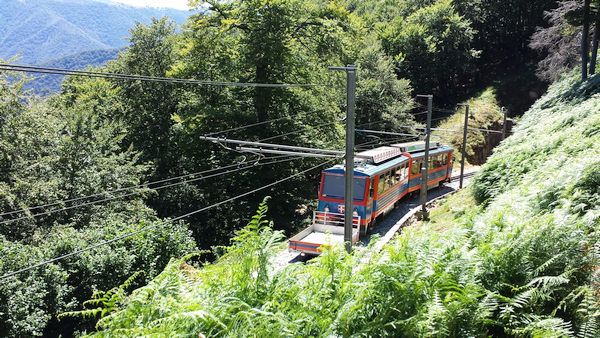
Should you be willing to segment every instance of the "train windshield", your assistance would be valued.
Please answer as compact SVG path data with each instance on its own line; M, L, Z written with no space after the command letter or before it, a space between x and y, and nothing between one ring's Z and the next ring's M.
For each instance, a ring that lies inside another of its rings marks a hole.
M326 174L323 180L322 195L323 197L339 199L344 199L345 189L345 176L340 175L336 175ZM366 183L367 179L354 178L354 201L363 201L365 192Z

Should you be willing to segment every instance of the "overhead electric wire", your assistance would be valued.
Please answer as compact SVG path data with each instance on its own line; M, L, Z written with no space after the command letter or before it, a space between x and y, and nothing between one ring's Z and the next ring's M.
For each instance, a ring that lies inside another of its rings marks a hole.
M213 81L190 79L136 75L116 73L108 73L88 71L83 71L55 68L41 67L25 65L16 65L0 63L0 70L33 73L80 76L128 80L136 80L154 82L176 83L193 84L221 86L254 87L274 87L279 88L302 87L309 87L328 86L328 84L270 84L260 83L238 82Z
M49 215L54 213L73 209L105 202L117 199L131 196L145 193L148 191L139 191L105 198L103 199L90 201L83 203L62 208L50 210L48 211L6 220L0 222L0 225L12 223L17 221ZM293 157L291 158L286 158L279 160L257 164L250 164L243 167L228 171L192 179L170 184L148 189L155 191L194 182L235 172L259 166L280 163L298 159L298 157ZM286 155L281 157L287 157Z
M502 134L502 131L493 130L477 128L472 127L468 127L468 130L474 130L483 132L492 133L497 133Z
M255 123L238 127L228 129L221 131L205 134L202 136L212 136L224 133L229 132L245 129L265 124L270 123L277 121L292 118L289 116L269 120Z
M320 110L321 109L316 109L306 112L300 112L286 116L274 119L264 121L250 124L232 128L221 131L214 132L202 135L205 136L212 136L228 132L241 130L256 126L257 126L274 122L287 119L291 119L295 117L297 117L303 113L310 114L314 113Z
M463 131L456 129L449 129L435 128L431 128L432 131L439 131L456 133L460 133ZM485 129L468 127L468 130L472 130L491 133L502 133L501 131ZM427 129L423 127L405 126L400 126L398 127L419 130L425 130Z
M78 254L84 252L115 242L131 237L157 227L167 224L172 223L193 215L216 207L235 200L265 189L273 186L303 174L313 170L323 165L333 161L334 160L329 160L285 178L279 180L261 187L244 193L208 206L171 219L148 226L133 232L122 235L115 238L98 243L46 261L2 275L0 279L5 279L30 270L59 261Z
M423 115L428 113L428 111L423 111L421 112L412 114L410 115L416 116Z
M304 132L307 130L298 130L294 131L269 137L262 139L261 139L257 142L262 142L272 140L278 138L295 134ZM306 127L317 128L325 126L340 123L337 121L333 122L330 122L324 123L314 126L308 126Z
M452 114L456 112L456 110L440 108L438 107L433 106L435 107L432 107L432 111L445 113L449 113ZM427 106L422 104L415 101L415 104L423 108L428 108Z
M108 194L140 188L148 188L154 190L148 186L157 184L176 180L230 168L238 166L243 163L238 163L227 166L215 168L179 176L156 181L143 183L138 185L105 191L98 193L65 200L58 201L41 205L34 206L8 212L0 213L0 217L16 214L59 205L84 200L90 198L102 196ZM4 222L12 222L36 216L48 215L48 212L46 212L15 219L7 220ZM97 200L92 203L88 202L79 205L68 207L73 208L100 203L100 201L107 201L105 200ZM220 133L250 127L259 124L248 125L219 132ZM376 124L385 121L383 120L371 122L358 125L359 126L370 124ZM126 194L110 198L113 199L134 195L134 194ZM261 122L260 124L283 119L290 117L284 117L282 118ZM56 211L50 211L50 213L65 211L64 207L63 209L56 209ZM316 126L317 127L338 123L334 122L332 123L327 123ZM291 133L279 135L276 137L280 137ZM273 157L270 159L279 158L281 157ZM140 194L144 192L137 192L136 194ZM163 189L160 186L157 190ZM251 160L247 162L252 162L255 160ZM263 163L267 165L271 163ZM189 183L193 181L185 181ZM0 222L0 224L6 224L1 222Z
M354 127L358 127L371 126L373 124L378 124L384 122L386 122L386 120L379 120L377 121L367 122L360 124L359 124Z
M214 168L202 171L192 173L170 178L139 184L134 186L130 186L112 190L108 190L98 193L54 202L30 207L8 212L0 213L0 217L39 209L82 200L90 198L102 196L108 193L114 193L133 189L142 188L152 185L158 184L185 178L208 173L224 169L227 169L239 166L245 162L239 162L234 164L226 166ZM249 160L246 162L255 162L254 158L253 160Z
M422 135L407 134L391 132L380 131L374 130L370 130L356 129L356 132L362 133L373 134L379 134L393 136L400 136L413 138L417 138L421 136Z

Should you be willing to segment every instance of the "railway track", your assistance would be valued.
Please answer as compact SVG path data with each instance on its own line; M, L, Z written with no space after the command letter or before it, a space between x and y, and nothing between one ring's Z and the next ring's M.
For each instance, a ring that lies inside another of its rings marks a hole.
M463 174L463 180L465 179L469 179L471 178L475 175L477 171L471 171ZM450 178L450 182L458 182L460 178L460 174L453 176Z

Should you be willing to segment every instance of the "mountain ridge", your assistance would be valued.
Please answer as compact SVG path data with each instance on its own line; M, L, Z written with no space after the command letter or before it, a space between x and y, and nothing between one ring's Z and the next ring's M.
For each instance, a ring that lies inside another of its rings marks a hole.
M129 35L129 30L134 26L135 22L149 23L152 17L170 16L180 26L192 12L172 9L139 7L96 1L68 0L55 1L45 0L4 0L0 8L0 57L5 60L18 56L19 63L36 64L87 51L117 48L121 48L127 45L126 39Z

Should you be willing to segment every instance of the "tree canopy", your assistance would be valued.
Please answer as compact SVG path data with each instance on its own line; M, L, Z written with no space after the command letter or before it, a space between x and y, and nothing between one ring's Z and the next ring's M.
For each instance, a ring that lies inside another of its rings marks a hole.
M406 127L417 124L415 94L434 94L436 105L452 108L464 96L473 95L519 61L535 62L543 56L527 50L528 39L536 27L546 24L541 11L556 11L555 1L378 0L356 1L247 0L207 1L192 0L193 13L181 28L166 17L131 27L128 46L115 59L96 71L137 75L245 83L306 84L302 87L217 86L120 79L67 78L58 94L42 99L22 89L26 81L2 70L0 75L0 211L0 265L0 275L137 231L141 233L0 281L0 334L6 336L69 335L77 331L92 330L96 318L56 317L60 313L80 310L84 299L108 297L118 308L117 294L124 296L128 278L140 270L145 272L130 283L145 283L157 275L171 259L199 250L212 250L200 259L213 259L248 219L265 195L273 196L268 202L275 227L289 235L307 224L314 206L320 176L317 170L293 176L322 162L318 159L267 156L242 153L223 144L202 141L204 135L340 150L343 144L346 88L343 74L326 70L328 66L356 65L358 69L356 96L356 126L395 132L410 132ZM220 202L277 181L279 185L224 205ZM357 149L374 141L357 135ZM193 212L183 223L167 220ZM574 26L558 15L558 24Z

